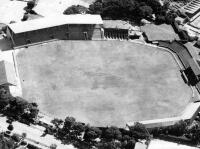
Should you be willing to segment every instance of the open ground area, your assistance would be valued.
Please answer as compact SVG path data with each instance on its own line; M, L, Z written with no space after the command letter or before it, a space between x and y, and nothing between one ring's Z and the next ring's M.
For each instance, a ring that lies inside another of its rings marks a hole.
M54 15L63 14L64 10L68 8L69 6L74 5L82 5L88 7L90 3L92 3L93 0L38 0L37 6L33 9L40 15L45 16L50 16ZM20 22L23 17L24 13L25 13L24 8L27 4L27 2L22 0L13 0L15 1L7 0L1 0L0 11L0 23L5 23L7 24L11 22L11 21Z
M169 53L157 48L128 42L110 41L58 41L42 45L38 45L23 49L18 50L16 57L23 91L23 97L31 101L36 101L39 105L41 110L54 116L63 118L67 116L73 116L78 120L98 126L113 125L124 127L127 122L167 117L177 115L185 108L191 97L191 90L183 81L180 74L179 68L174 59Z

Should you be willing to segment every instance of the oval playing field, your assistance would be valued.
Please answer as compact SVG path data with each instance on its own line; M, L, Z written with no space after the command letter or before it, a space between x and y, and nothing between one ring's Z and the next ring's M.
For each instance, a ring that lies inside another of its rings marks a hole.
M23 97L30 100L37 101L41 110L53 116L63 118L67 116L73 116L78 120L92 125L101 126L114 125L124 127L127 122L133 121L167 117L177 115L185 108L191 97L191 89L184 83L180 73L179 68L174 59L169 53L157 48L128 42L112 41L59 41L41 45L33 46L23 50L19 50L17 57L17 61L23 92Z

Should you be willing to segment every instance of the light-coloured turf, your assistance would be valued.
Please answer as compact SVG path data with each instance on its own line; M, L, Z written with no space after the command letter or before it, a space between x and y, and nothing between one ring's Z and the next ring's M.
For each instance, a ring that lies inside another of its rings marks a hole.
M173 57L168 53L154 47L127 42L113 41L61 41L49 43L44 45L33 46L23 50L19 50L17 57L18 67L22 85L24 98L38 102L41 110L57 117L74 116L77 120L99 126L108 125L125 126L126 122L138 120L144 120L156 118L162 118L179 114L185 107L189 101L191 96L191 91L189 87L185 85L180 75L179 69Z

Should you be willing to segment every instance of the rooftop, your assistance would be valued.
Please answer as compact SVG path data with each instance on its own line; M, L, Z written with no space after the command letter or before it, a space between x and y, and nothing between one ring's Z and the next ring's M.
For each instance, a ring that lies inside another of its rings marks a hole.
M8 27L15 33L22 33L24 32L36 30L46 28L63 25L68 24L103 24L103 22L100 15L95 15L85 14L83 15L78 14L74 15L62 15L51 17L46 17L38 19L36 19L28 21L15 23L11 24L8 24Z
M178 35L174 32L173 28L169 25L164 24L160 25L148 24L146 25L141 27L141 31L142 29L143 33L144 31L149 41L167 40L171 41L175 39L179 39Z
M191 67L191 68L196 76L199 76L200 74L200 67L196 60L192 58L193 59L189 59L188 61Z

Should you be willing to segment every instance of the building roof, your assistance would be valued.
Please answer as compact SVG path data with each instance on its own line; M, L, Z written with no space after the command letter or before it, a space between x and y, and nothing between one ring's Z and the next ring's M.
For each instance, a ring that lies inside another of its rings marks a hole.
M197 60L200 60L200 58L198 54L199 49L196 47L195 47L193 43L189 42L185 43L187 44L183 44L185 45L192 56L194 58Z
M124 29L129 30L127 29L139 30L139 29L133 26L127 22L126 21L118 20L103 20L103 24L104 28L119 29Z
M196 76L199 76L200 74L200 67L196 60L192 58L193 59L189 59L188 61L190 65L191 68Z
M141 31L145 32L146 35L149 41L158 41L160 40L171 41L175 39L179 40L179 39L178 35L174 32L173 28L169 25L164 24L160 25L151 24L147 24L141 27Z
M0 85L16 85L16 78L15 74L16 74L14 69L14 65L8 62L4 61L0 61Z
M78 14L74 15L63 15L40 18L40 19L31 20L23 22L21 22L10 24L7 26L15 33L20 33L37 30L41 29L46 28L63 25L68 24L103 24L103 22L100 15L81 14Z

